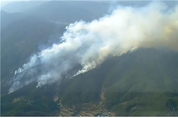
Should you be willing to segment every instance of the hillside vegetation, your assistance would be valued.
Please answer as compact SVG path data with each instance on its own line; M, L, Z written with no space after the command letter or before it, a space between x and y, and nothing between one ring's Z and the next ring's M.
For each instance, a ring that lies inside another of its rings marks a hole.
M169 50L153 49L139 49L139 50L129 53L123 55L119 57L109 58L105 62L95 69L88 72L84 74L78 76L69 81L73 81L66 85L66 89L62 98L62 103L66 105L76 104L83 103L97 102L100 98L101 91L103 90L105 99L104 100L105 106L108 110L116 113L116 115L167 115L171 113L173 109L177 111L178 95L178 91L177 87L178 79L178 53Z

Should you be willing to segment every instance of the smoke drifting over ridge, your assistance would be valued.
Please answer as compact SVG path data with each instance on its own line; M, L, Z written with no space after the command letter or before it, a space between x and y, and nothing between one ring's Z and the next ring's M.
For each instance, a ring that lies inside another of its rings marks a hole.
M142 47L168 47L177 50L178 48L178 7L168 9L164 3L157 2L153 2L146 6L142 7L138 7L118 6L112 13L101 18L90 22L81 21L73 23L66 27L66 31L61 38L62 43L58 44L53 44L52 46L37 53L32 56L29 61L16 71L13 79L13 83L9 91L10 93L36 80L38 83L37 87L39 87L46 84L50 84L54 82L59 81L65 78L64 75L68 75L70 70L74 69L78 64L82 67L75 72L70 76L75 76L88 71L94 68L98 65L102 63L108 56L118 56L126 52Z

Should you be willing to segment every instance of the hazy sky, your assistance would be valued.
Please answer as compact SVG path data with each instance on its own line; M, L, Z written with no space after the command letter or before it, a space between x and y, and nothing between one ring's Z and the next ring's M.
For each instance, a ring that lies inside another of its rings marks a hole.
M0 7L1 7L9 3L21 1L31 1L29 0L0 0L1 2Z
M11 0L0 0L1 3L0 6L1 7L7 4L7 3L14 2Z
M0 8L5 5L9 3L15 2L26 1L38 1L36 0L0 0L0 4L1 2L0 7ZM48 0L37 0L40 1L50 1Z

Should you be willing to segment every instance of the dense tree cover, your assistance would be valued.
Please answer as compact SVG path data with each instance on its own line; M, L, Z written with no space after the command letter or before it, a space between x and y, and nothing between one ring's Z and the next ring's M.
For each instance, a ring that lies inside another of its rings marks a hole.
M13 94L3 96L2 99L4 101L2 105L4 109L3 114L6 115L29 115L27 114L40 115L44 113L42 112L48 110L50 111L58 109L57 104L52 101L52 97L56 94L60 95L60 100L63 105L70 108L80 111L81 105L84 103L98 103L101 101L100 96L102 91L104 91L104 105L108 110L113 112L117 115L125 116L130 115L138 116L139 115L145 116L150 115L156 115L160 116L164 115L176 115L177 111L178 99L177 82L178 84L178 74L177 72L178 68L178 64L176 60L178 59L178 53L173 51L168 50L154 49L139 49L139 50L132 52L121 55L123 56L109 58L102 64L96 68L86 73L80 75L68 80L64 80L58 85L54 86L49 85L49 88L45 89L46 85L39 89L34 88L36 84L30 85L13 93ZM34 100L34 107L24 105L26 104L22 100L21 102L13 103L14 98L22 97L23 95L27 99ZM38 112L33 112L34 108L32 107L38 108L34 111L40 111ZM27 91L32 91L28 94ZM48 91L44 92L44 89Z
M59 105L55 102L53 101L53 97L55 94L56 89L51 86L47 86L36 89L36 83L33 83L11 94L5 95L4 94L1 98L2 103L1 104L2 111L1 109L2 116L52 116L56 115L57 112L59 112Z
M73 104L77 104L94 102L98 102L102 89L104 92L105 100L104 102L107 109L116 113L116 115L166 115L171 113L173 108L177 110L178 91L177 87L178 79L178 53L176 52L165 49L140 49L131 53L127 53L119 57L109 58L105 62L95 69L74 78L71 81L66 87L66 91L64 91L63 99L62 103L65 105L72 106ZM93 100L92 96L95 96ZM176 115L174 113L170 115ZM172 102L169 103L170 99Z

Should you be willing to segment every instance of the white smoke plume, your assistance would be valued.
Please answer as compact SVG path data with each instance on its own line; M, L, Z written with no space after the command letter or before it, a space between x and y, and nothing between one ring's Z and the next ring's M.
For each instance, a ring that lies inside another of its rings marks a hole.
M66 77L63 75L68 75L70 70L74 69L78 64L82 67L72 74L72 76L78 75L94 68L98 65L102 63L108 56L118 56L126 52L142 47L154 47L160 46L169 47L173 49L178 49L178 6L170 9L167 8L166 4L158 2L154 2L142 7L119 6L110 14L103 17L99 19L89 22L81 21L70 24L61 38L62 43L58 44L54 44L50 47L39 52L31 57L29 61L16 71L13 80L13 84L9 91L10 93L31 82L35 81L39 82L38 83L37 87L59 81Z

